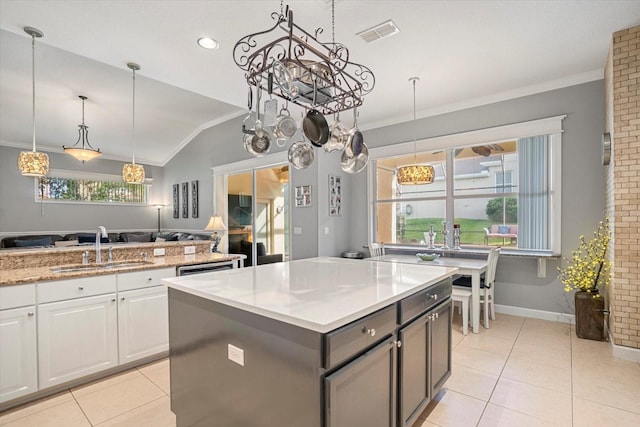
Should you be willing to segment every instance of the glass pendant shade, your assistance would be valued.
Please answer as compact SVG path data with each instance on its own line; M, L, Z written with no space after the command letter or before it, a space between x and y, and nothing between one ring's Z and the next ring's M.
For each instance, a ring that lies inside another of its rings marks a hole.
M398 168L396 177L399 184L408 185L406 184L413 185L429 184L433 183L435 175L435 171L433 167L429 165L410 165Z
M122 173L123 179L125 183L134 184L143 184L145 177L145 173L143 165L132 163L124 165Z
M430 165L420 165L416 163L416 142L414 138L414 164L400 167L396 171L396 179L398 184L405 185L416 185L429 184L433 183L435 176L435 169ZM416 83L420 79L417 77L413 77L408 80L413 86L413 118L414 124L416 119L416 101L415 103L416 95Z
M32 121L33 133L32 142L33 146L32 151L24 151L19 154L17 165L20 172L23 176L31 176L38 177L45 176L49 170L49 158L47 154L36 151L36 135L35 112L35 38L42 38L44 35L42 31L32 27L23 27L24 31L32 37Z
M88 126L85 125L84 120L84 101L89 99L85 96L80 95L79 97L82 101L82 124L78 125L79 129L78 134L78 139L74 145L70 147L63 146L64 152L83 162L89 160L91 160L102 155L99 149L94 149L89 142L88 137Z
M24 151L19 154L17 164L18 168L23 176L31 176L38 177L45 176L49 170L49 156L45 153L33 151Z
M135 79L136 71L140 70L140 65L133 63L127 63L128 68L132 70L133 74L133 88L132 92L133 96L132 109L132 127L131 131L132 147L132 163L126 164L123 167L122 176L125 183L132 184L143 184L145 177L145 172L143 166L135 163Z

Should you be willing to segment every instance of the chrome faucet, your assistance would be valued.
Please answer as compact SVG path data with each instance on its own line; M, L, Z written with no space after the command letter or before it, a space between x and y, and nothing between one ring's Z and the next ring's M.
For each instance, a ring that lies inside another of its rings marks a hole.
M101 252L101 237L108 237L108 235L105 227L103 226L98 226L95 243L96 257L96 263L98 264L102 263Z

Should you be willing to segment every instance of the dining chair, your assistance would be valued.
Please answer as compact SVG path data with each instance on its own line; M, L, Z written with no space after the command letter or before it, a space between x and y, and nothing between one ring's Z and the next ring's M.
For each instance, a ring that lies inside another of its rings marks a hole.
M500 252L500 248L492 248L489 252L487 260L487 270L484 278L481 278L480 295L480 300L484 313L484 324L485 328L489 328L489 311L490 309L491 319L495 320L494 288L495 286L495 276L498 259ZM454 290L457 286L462 289L471 289L471 277L467 276L463 276L453 281Z
M371 257L385 255L385 251L384 244L382 243L371 242L368 246L370 254Z
M462 322L463 324L462 329L463 335L468 335L468 324L470 316L471 298L472 293L469 289L460 287L454 287L452 290L452 299L453 303L459 302L461 307L459 307L460 311L462 315Z

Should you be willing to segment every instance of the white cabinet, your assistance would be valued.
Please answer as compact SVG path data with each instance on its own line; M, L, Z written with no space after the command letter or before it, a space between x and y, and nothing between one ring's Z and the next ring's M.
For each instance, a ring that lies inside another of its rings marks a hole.
M117 274L118 300L119 363L125 363L168 351L169 344L168 335L168 309L167 288L160 283L162 278L175 276L175 268L168 268Z
M118 293L118 322L119 344L119 363L125 363L163 352L168 350L168 308L167 289L163 286L152 287Z
M38 305L38 366L39 388L42 389L110 368L118 365L117 319L117 309L115 289L115 275L111 275L37 284L38 301L52 301ZM53 300L63 298L76 298L57 301Z
M34 305L20 308L0 310L0 403L37 391L36 339L36 319Z

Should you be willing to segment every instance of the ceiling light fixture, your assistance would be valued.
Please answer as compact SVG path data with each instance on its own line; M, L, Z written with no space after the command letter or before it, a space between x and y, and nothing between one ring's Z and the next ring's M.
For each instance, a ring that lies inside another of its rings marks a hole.
M36 152L36 136L35 113L35 37L42 38L44 35L42 31L32 27L24 27L24 31L32 37L32 125L33 123L32 151L24 151L20 153L17 162L18 168L23 176L32 176L39 177L44 176L48 173L49 167L49 158L46 153Z
M85 125L84 120L84 106L85 102L88 98L86 96L80 95L79 97L82 101L82 124L78 125L79 128L78 132L79 134L78 139L74 145L69 147L63 147L64 152L83 162L102 156L100 149L94 149L91 145L88 139L88 126ZM81 146L77 146L81 142Z
M417 185L433 183L435 175L434 168L430 165L418 165L416 161L416 150L417 143L414 135L414 160L412 165L403 166L398 169L396 175L398 184L405 185ZM416 83L420 79L417 77L413 77L409 79L413 86L413 122L415 127L416 117Z
M209 37L202 37L197 40L198 45L202 47L203 48L212 50L213 49L217 49L219 46L219 42Z
M135 163L135 77L136 71L140 70L140 65L133 63L128 63L127 66L133 71L133 91L132 114L132 163L124 165L122 175L125 183L136 184L140 184L144 182L145 176L144 166Z

